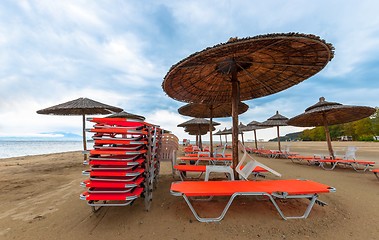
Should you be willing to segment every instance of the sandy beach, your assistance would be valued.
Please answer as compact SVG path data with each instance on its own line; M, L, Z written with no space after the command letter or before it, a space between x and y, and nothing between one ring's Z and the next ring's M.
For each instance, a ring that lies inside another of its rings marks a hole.
M320 199L328 203L325 207L315 205L309 217L304 220L293 220L283 221L270 202L243 197L236 199L224 219L219 223L200 223L195 219L182 198L171 196L169 190L172 180L170 162L162 162L159 184L153 195L153 203L149 212L145 212L143 200L139 198L132 206L103 208L94 214L86 203L78 198L84 190L79 183L87 178L80 173L87 167L82 165L82 156L80 152L68 152L56 154L0 159L0 201L0 239L238 239L379 239L379 182L371 172L358 173L351 169L338 169L327 171L315 166L296 164L286 159L269 159L254 156L258 160L283 174L283 179L307 179L317 181L335 187L338 192L320 195ZM332 142L337 154L342 154L345 146L355 146L359 148L356 154L358 159L377 161L375 167L379 168L379 143L351 142ZM290 146L290 150L303 154L327 154L326 142L292 142L281 144ZM220 211L227 202L220 200L215 202L201 202L194 204L202 213L211 215ZM303 200L281 202L284 211L296 213L299 208L302 212L308 203ZM259 143L267 149L276 149L277 143ZM278 179L270 176L266 179Z

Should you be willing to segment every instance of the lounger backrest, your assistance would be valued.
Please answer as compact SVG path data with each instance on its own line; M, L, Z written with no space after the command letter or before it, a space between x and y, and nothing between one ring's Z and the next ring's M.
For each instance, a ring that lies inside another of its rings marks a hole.
M239 150L243 152L243 155L236 168L236 172L244 179L247 180L249 175L252 173L255 168L259 166L275 175L281 178L281 174L272 169L265 165L257 161L249 154L247 152L244 145L239 141L238 144ZM245 166L243 164L246 162Z
M227 145L227 144L226 142L223 146L222 150L220 153L219 150L221 148L216 148L213 154L214 157L215 155L215 157L219 155L222 155L220 156L225 157L225 152Z
M346 152L343 158L346 160L355 160L356 158L355 152L357 151L357 148L353 146L348 146L346 150Z

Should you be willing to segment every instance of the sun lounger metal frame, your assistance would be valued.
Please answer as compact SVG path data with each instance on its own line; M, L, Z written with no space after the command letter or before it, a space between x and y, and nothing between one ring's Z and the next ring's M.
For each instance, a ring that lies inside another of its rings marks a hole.
M272 192L258 191L257 192L253 191L234 192L233 194L205 194L203 193L199 194L193 193L186 195L185 193L173 190L173 186L178 183L181 184L193 183L195 182L173 182L170 191L173 196L179 196L183 197L196 219L201 222L218 222L222 220L226 214L234 199L238 196L264 196L268 198L274 206L278 212L281 217L285 220L294 219L304 219L308 217L315 203L316 203L322 206L327 205L325 202L318 200L318 193L333 192L337 189L324 185L328 188L321 191L312 193L300 194L292 194L287 192L281 191ZM200 217L199 215L193 206L189 198L196 197L206 197L223 196L230 196L230 198L222 212L220 216L211 218L205 217ZM286 216L281 209L275 200L276 199L309 199L310 201L303 215L299 216ZM239 184L242 182L250 184L250 183L257 184L264 183L269 181L229 181L229 184ZM215 182L206 182L200 181L194 184L198 184L203 189ZM301 181L315 183L311 181L297 179L299 180L273 180L269 182L278 182L280 181L284 183L286 181ZM222 183L226 181L218 181ZM225 189L225 185L223 190L228 191Z
M80 195L80 199L83 200L87 201L87 205L91 206L93 212L97 212L101 207L108 206L125 206L130 205L138 198L139 198L143 191L143 189L139 187L137 187L131 192L121 193L117 194L113 193L109 194L103 193L93 193L85 192ZM90 199L97 195L104 196L120 196L120 199L110 199L112 200L105 199L107 200L101 199ZM117 203L113 203L113 201L123 201L125 202ZM102 201L102 204L97 202Z
M319 166L325 170L334 170L337 165L341 165L345 167L348 166L352 167L356 172L366 172L369 168L374 166L375 162L371 161L351 160L333 159L335 160L329 159L320 159L319 161L318 159L319 165ZM325 165L329 163L330 165L330 167L329 168Z
M379 181L379 169L372 169L371 171L375 174L376 177Z

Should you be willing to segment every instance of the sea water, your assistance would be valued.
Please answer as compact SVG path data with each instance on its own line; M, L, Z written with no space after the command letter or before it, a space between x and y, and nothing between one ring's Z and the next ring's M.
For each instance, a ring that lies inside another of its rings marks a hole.
M0 159L5 158L24 156L33 155L37 155L53 153L57 153L71 151L78 151L83 149L83 145L82 141L0 141Z

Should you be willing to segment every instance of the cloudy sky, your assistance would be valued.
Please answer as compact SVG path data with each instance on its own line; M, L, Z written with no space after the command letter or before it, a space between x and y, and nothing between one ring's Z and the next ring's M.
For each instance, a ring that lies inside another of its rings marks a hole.
M87 97L108 104L120 107L129 112L145 116L148 122L158 124L174 133L181 139L190 137L175 125L191 119L177 114L177 109L184 104L168 97L162 89L161 85L165 75L171 66L192 53L225 41L232 37L246 37L269 33L292 32L315 34L333 44L336 50L334 59L317 75L291 88L276 94L246 102L251 108L239 118L245 124L253 120L264 121L278 110L283 116L292 117L301 113L309 106L317 102L320 96L324 96L326 100L355 105L379 106L379 19L378 14L379 2L366 0L356 1L341 0L331 1L276 1L224 0L174 1L170 0L138 1L111 0L103 1L68 0L57 1L41 0L36 1L8 0L0 2L0 136L33 136L47 132L62 131L81 134L81 117L37 115L37 110L81 97ZM276 136L276 130L272 128L258 131L258 138L268 139ZM232 126L230 118L215 119L222 124L220 128ZM281 134L298 130L291 127L282 127ZM244 138L252 140L252 133Z

